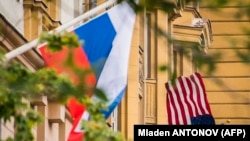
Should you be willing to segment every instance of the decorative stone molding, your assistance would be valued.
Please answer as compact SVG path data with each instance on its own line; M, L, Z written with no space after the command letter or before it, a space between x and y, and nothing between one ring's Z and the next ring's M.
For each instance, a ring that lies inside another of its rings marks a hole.
M49 122L54 123L63 123L65 121L65 117L66 109L64 105L54 102L49 102L48 105L48 118Z
M30 102L32 105L43 106L49 105L48 104L47 96L42 96L38 98L37 98Z
M46 4L43 0L38 0L40 1L36 0L23 0L23 5L31 8L38 8L44 10L42 11L46 11L46 8L48 8Z
M157 119L156 115L157 110L156 105L157 101L156 100L156 92L157 88L156 83L157 85L157 80L153 79L149 80L148 78L146 81L145 79L146 91L145 108L146 108L145 111L145 123L148 124L156 124L157 120L155 119Z
M41 15L42 13L42 22L43 30L48 31L53 29L59 26L60 24L61 26L61 22L58 20L53 19L50 15L49 11L47 10L49 9L47 0L24 0L23 4L25 8L29 9L34 12L35 11L40 13Z
M173 35L174 43L175 45L182 44L182 45L184 44L190 46L197 43L201 45L204 49L204 51L205 53L210 46L212 40L209 34L209 28L208 30L207 25L203 27L194 27L179 25L174 25L174 30Z
M176 8L175 8L170 12L168 18L169 16L169 20L173 21L177 18L182 16L183 8L184 10L185 0L171 0L176 6Z
M173 26L173 34L172 36L174 40L174 44L177 45L181 45L182 43L182 47L184 42L186 47L188 45L190 45L191 46L198 43L200 45L203 47L205 54L207 51L207 50L211 45L212 39L213 41L212 34L212 30L211 23L209 19L202 19L199 13L195 8L191 7L185 7L183 11L184 17L180 17L174 21Z
M144 86L144 58L143 60L144 56L143 58L144 54L144 51L142 47L140 45L139 47L139 98L142 99L143 97L144 90L143 92Z

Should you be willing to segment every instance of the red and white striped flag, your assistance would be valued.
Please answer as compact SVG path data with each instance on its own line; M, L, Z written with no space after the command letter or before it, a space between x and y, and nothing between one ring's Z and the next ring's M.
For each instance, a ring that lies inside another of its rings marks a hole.
M206 95L205 87L201 76L199 73L196 72L188 77L181 76L179 77L174 81L170 81L166 83L167 95L167 100L166 104L167 108L168 120L169 125L214 125L215 123L214 119L212 115L208 101Z

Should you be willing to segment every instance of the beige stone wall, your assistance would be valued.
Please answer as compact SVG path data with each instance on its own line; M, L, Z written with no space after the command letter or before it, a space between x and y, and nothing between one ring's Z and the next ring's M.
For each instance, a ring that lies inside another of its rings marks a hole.
M23 0L24 8L24 37L17 32L8 22L3 19L0 19L0 24L5 28L1 32L3 37L0 43L2 47L8 51L12 50L17 47L26 43L25 39L30 40L37 38L40 33L45 30L46 31L54 28L59 25L60 22L56 21L60 16L59 11L60 6L57 5L61 2L58 0L56 0L51 3L47 3L47 1L41 1L37 2L28 0ZM44 116L43 122L37 125L32 131L34 135L36 141L66 141L68 135L71 128L71 121L70 116L67 110L64 105L61 105L52 101L49 101L46 97L42 97L34 101L30 102L31 107ZM41 58L32 50L27 52L22 55L14 59L19 62L32 71L39 69L44 64ZM1 130L0 135L3 140L9 137L13 137L15 132L14 133L14 128L13 121L11 121L5 124L1 123Z
M68 135L70 131L72 122L69 114L66 110L64 105L61 105L53 102L49 102L46 97L44 97L40 99L31 103L31 107L32 107L38 112L43 115L43 121L36 126L32 131L35 138L35 141L66 141ZM15 134L13 121L10 121L5 124L1 123L1 139L5 140L9 137L14 137L14 132Z
M44 31L49 31L61 25L61 22L58 20L61 18L60 15L60 0L46 1L48 0L37 1L29 0L25 0L23 1L24 11L24 35L26 39L30 41L35 39Z
M165 101L165 97L166 93L164 84L167 80L167 72L163 72L159 71L159 67L167 63L168 45L167 39L159 35L159 32L153 31L151 38L148 40L151 40L151 47L154 48L151 52L151 60L147 60L146 56L147 52L146 45L147 39L144 38L146 33L145 16L145 12L137 16L133 38L131 51L130 56L129 70L128 79L128 86L127 91L119 107L119 129L127 139L133 139L133 126L136 124L163 124L167 122L166 116ZM167 32L168 22L168 15L167 15L159 10L150 11L152 23L157 25ZM146 65L148 63L156 63L152 65L156 67L151 71L152 75L152 78L147 78L145 71Z
M52 101L49 101L46 97L42 97L36 101L32 102L33 108L38 112L44 116L44 119L42 123L38 124L34 132L35 132L36 141L43 141L45 140L50 141L54 140L55 141L66 141L68 135L71 128L71 121L70 116L66 109L64 105L59 104Z
M211 20L212 27L213 33L213 42L211 46L208 51L209 54L219 53L221 54L221 58L215 61L217 69L211 74L206 74L204 69L200 70L204 77L205 85L207 90L208 98L211 104L212 111L216 119L216 124L250 124L250 89L249 85L250 81L250 62L245 63L238 57L236 52L240 52L244 53L249 52L249 46L247 46L245 41L249 41L249 37L244 30L244 28L250 29L250 23L249 25L250 18L244 15L247 3L249 6L249 1L245 1L239 0L241 1L230 1L230 3L216 10L206 4L201 3L200 12L204 18L207 18ZM242 5L238 4L242 2ZM238 15L243 15L245 16L240 16Z
M242 11L246 8L238 5L234 2L231 2L230 5L220 8L219 14L214 9L202 3L197 11L190 9L185 9L181 16L169 22L169 16L159 10L151 11L154 23L165 31L170 33L174 36L176 35L173 30L174 24L188 26L193 18L200 14L203 18L207 18L211 21L213 37L213 41L207 52L210 54L221 52L223 57L215 62L217 68L215 72L211 74L205 73L205 69L198 70L203 76L210 104L217 124L250 124L250 89L249 85L250 81L250 64L246 65L237 57L236 51L243 52L247 52L249 48L242 42L248 40L249 36L242 31L241 27L247 27L249 30L249 17L244 16L240 18L234 16L237 10ZM166 101L166 92L164 84L169 80L168 72L163 72L159 71L159 67L166 64L172 66L173 45L169 44L165 38L158 36L158 32L154 32L153 37L150 39L155 51L151 54L152 60L148 60L145 56L147 52L146 49L145 28L145 12L137 17L134 32L129 66L128 83L128 87L123 99L119 107L119 119L118 128L127 139L133 139L133 128L134 124L167 124ZM33 130L36 137L37 141L52 140L65 141L71 128L71 123L70 118L65 107L49 101L45 97L33 103L34 108L45 116L44 122L40 124ZM50 21L47 25L36 27L44 22L39 21L33 21L30 19L25 22L25 35L28 40L34 39L42 30L46 30L57 26L59 22L54 22ZM179 75L188 75L195 70L192 65L191 58L183 60L182 72L179 72ZM151 79L145 78L146 61L155 62L155 76ZM31 3L26 3L25 12L26 16L36 15L40 18L44 16L40 11L31 11L30 6L40 6L42 5ZM14 131L11 122L6 125L1 125L2 133L2 138L13 135ZM201 41L193 33L198 34L204 30L199 30L182 29L181 32L190 32L191 37L184 40L188 41ZM55 12L59 10L54 9L49 11L54 19L58 16ZM237 41L234 45L227 41L232 39ZM222 81L223 85L216 83L216 79ZM51 6L56 5L56 3L49 5ZM32 23L35 27L31 26Z
M217 124L250 124L250 112L249 108L250 98L249 75L250 67L242 62L237 56L235 51L244 52L250 51L243 42L249 40L249 35L242 31L242 27L250 28L249 23L249 17L244 16L239 19L233 15L238 11L242 11L247 9L243 6L236 5L237 2L230 2L230 5L220 8L220 14L210 7L202 4L197 9L195 4L193 7L184 7L179 15L172 21L167 20L168 16L156 10L156 22L158 26L170 33L179 40L183 39L184 42L201 43L205 40L204 51L209 54L213 54L218 52L222 53L222 58L214 62L217 68L212 74L205 73L206 68L198 69L192 62L192 48L187 43L186 47L190 48L190 58L186 58L182 60L181 70L178 75L189 75L195 71L199 71L203 77L207 91L209 102ZM120 106L120 129L128 139L133 137L133 124L167 124L167 115L165 107L166 101L165 102L166 91L163 84L168 80L168 72L164 73L157 71L156 79L145 79L145 74L143 74L143 85L140 84L141 77L140 70L141 61L144 62L148 59L145 56L145 18L143 14L137 21L137 28L134 33L130 67L129 68L129 83L127 92ZM155 53L156 63L158 67L162 64L166 64L172 66L173 56L173 46L169 44L158 36L155 42L157 50ZM209 19L206 27L200 29L186 28L191 25L193 18L198 18ZM237 44L230 44L229 39L237 40ZM221 80L223 84L216 83L216 80ZM142 92L140 87L144 87ZM140 117L143 113L143 118ZM175 45L181 45L179 43Z

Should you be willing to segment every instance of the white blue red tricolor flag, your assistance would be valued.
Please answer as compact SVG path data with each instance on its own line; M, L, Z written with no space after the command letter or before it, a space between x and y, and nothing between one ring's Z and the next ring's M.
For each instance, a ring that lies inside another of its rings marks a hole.
M84 42L83 46L80 47L74 50L74 59L76 64L84 69L85 68L90 68L94 70L94 74L88 78L88 85L95 85L99 89L103 90L106 95L108 99L108 110L104 114L107 119L115 108L120 102L126 89L127 85L127 78L128 64L135 19L135 14L133 10L126 2L122 2L108 10L102 14L95 18L74 29L73 32L77 34L78 38ZM83 133L80 129L81 120L86 120L90 117L84 106L80 104L74 98L69 102L68 107L70 112L73 120L73 127L68 137L68 141L79 141L83 139ZM60 72L64 72L62 67L61 60L65 59L67 55L67 49L64 49L58 53L52 54L46 52L45 47L41 47L40 50L43 57L45 61L47 66L56 69Z
M179 77L174 81L170 81L166 83L167 95L167 99L166 103L168 118L168 123L171 125L214 125L215 123L214 119L211 112L209 103L208 102L204 84L201 75L197 72L196 72L188 77L181 76Z

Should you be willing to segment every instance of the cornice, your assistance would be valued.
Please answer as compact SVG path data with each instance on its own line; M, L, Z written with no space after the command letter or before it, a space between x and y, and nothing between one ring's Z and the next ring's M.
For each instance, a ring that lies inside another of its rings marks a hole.
M207 49L210 47L213 40L212 35L212 30L211 23L209 19L203 19L199 12L196 9L196 8L188 6L184 6L183 11L182 10L183 15L177 18L181 18L177 20L181 21L179 20L181 19L185 19L182 21L189 22L191 23L173 22L173 33L174 43L176 44L180 44L184 42L189 45L196 44L198 43L200 45L204 48L204 52L207 52ZM185 17L185 13L186 14L189 13L189 15L192 15L192 17ZM186 21L185 18L187 19L192 18L193 20Z
M15 27L8 22L3 15L0 14L0 25L3 27L0 33L0 43L1 43L3 48L7 51L10 51L17 47L27 43L27 41L15 28ZM22 64L32 66L32 67L34 70L40 68L44 65L44 62L41 57L35 49L32 49L28 51L21 55L16 58L15 59L22 63Z
M169 16L169 20L173 21L177 18L182 16L182 14L185 4L185 0L172 0L173 2L176 6L176 8L174 8L169 14L168 12Z
M41 0L42 1L34 0L24 0L23 3L24 7L37 8L41 10L46 11L47 7L48 8L47 4L43 1Z
M44 15L42 16L43 18L43 24L46 28L48 31L53 29L61 25L62 25L60 21L59 20L55 20L46 12L42 14Z

